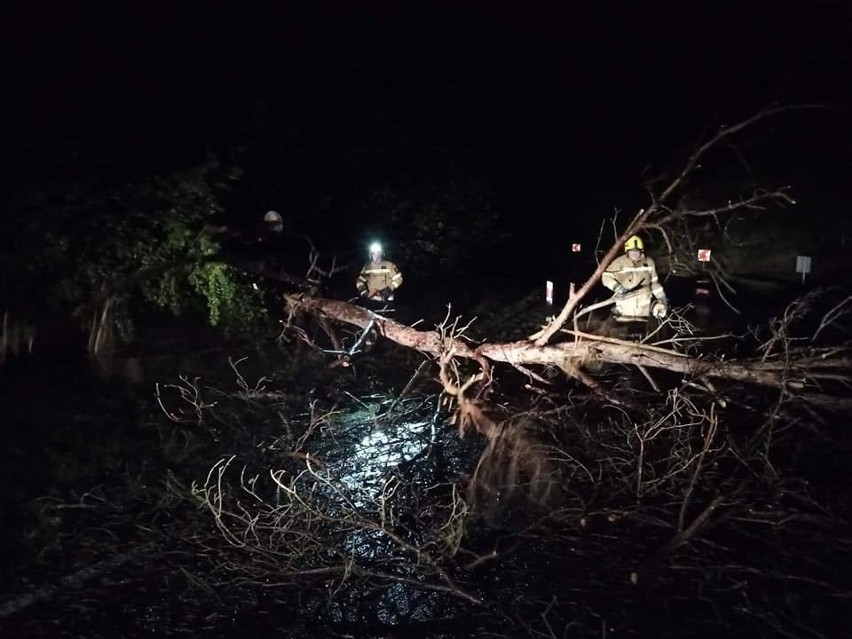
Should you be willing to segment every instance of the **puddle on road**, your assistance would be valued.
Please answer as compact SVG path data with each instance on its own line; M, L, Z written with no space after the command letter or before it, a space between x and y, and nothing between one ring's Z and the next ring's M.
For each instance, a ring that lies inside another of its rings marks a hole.
M352 507L367 519L380 520L378 511L391 503L400 484L395 478L396 471L402 465L426 453L431 443L436 442L436 418L434 409L422 403L413 410L399 405L390 418L379 417L391 406L391 400L382 395L357 398L360 402L336 417L334 427L334 450L326 444L320 454L324 462L324 469L316 471L336 487L325 493L346 509ZM379 622L390 624L401 623L405 620L426 620L437 614L439 597L435 592L424 591L412 584L398 582L389 584L379 593L374 592L375 600L370 604ZM383 530L354 526L343 531L339 543L347 554L377 567L390 560L400 578L418 580L416 567L398 562L401 549ZM363 621L361 609L364 592L356 588L330 604L329 612L333 620L339 623Z
M353 505L360 508L373 505L386 489L386 484L399 466L426 452L429 446L436 438L436 415L431 407L420 402L414 409L399 405L389 417L386 413L393 399L382 394L357 398L358 403L337 414L325 440L312 452L325 464L319 472L323 477L339 487Z

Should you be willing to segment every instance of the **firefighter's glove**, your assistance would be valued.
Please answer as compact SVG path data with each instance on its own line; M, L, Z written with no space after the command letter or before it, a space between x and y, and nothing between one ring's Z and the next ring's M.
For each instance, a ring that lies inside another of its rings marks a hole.
M656 319L662 319L666 317L668 311L668 307L667 300L663 298L658 300L654 306L653 314Z
M620 284L615 288L614 292L616 297L620 297L624 295L628 292L627 288Z

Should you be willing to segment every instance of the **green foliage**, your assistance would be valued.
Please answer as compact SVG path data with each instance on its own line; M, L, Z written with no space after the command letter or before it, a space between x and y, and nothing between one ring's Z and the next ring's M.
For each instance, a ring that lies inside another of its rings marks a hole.
M177 315L189 313L204 315L211 324L242 331L264 315L262 298L236 269L216 261L221 247L201 228L220 209L212 184L218 179L219 167L214 160L200 166L166 176L157 176L116 186L82 183L39 185L31 190L17 207L17 223L14 227L14 250L3 254L6 291L39 290L42 298L50 299L47 310L73 310L110 296L114 298L115 320L120 335L127 339L133 335L134 320L150 308L164 308Z
M189 279L195 290L207 301L208 319L212 326L223 324L228 327L250 326L254 321L263 319L265 315L261 294L250 286L236 269L226 264L218 262L203 264L191 270Z

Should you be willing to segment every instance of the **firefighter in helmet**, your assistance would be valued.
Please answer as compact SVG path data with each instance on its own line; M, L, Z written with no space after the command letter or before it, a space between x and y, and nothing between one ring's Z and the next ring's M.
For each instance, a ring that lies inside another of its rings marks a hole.
M623 255L613 260L602 276L602 284L615 293L615 307L613 313L617 321L644 321L652 317L663 319L668 311L668 302L664 289L659 281L653 258L645 256L643 239L634 234L625 242Z
M400 287L403 281L403 276L396 264L384 259L384 252L380 243L375 242L369 246L370 260L364 264L356 280L356 287L360 296L364 299L376 302L388 302L394 300L394 291Z

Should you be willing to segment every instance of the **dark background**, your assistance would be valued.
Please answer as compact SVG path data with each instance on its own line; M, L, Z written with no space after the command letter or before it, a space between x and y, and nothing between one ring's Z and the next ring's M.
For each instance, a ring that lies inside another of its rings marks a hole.
M852 148L847 104L852 56L850 11L846 2L807 2L786 4L654 3L369 3L317 2L269 9L222 2L198 3L125 3L83 8L77 4L11 6L4 17L5 153L4 194L12 193L37 176L101 176L104 181L137 174L164 173L200 162L210 151L242 168L243 178L224 204L229 221L254 218L269 209L298 214L299 230L311 234L320 247L355 258L383 223L353 204L379 185L422 179L477 175L495 190L497 210L512 232L511 246L502 245L497 257L516 256L535 270L549 271L575 241L594 242L601 219L617 209L632 212L644 204L641 171L659 172L674 153L693 144L706 127L733 121L771 103L822 105L773 120L742 140L742 151L761 177L792 185L801 204L829 203L829 209L847 208Z
M772 104L817 105L763 121L709 158L697 181L714 198L731 183L789 184L802 215L816 226L851 215L852 141L849 95L852 57L852 2L746 3L327 2L260 4L173 0L169 2L6 3L1 11L0 214L18 220L0 230L0 255L18 270L0 268L0 312L23 296L21 319L40 323L33 359L8 360L0 370L3 409L0 526L2 592L27 593L39 583L55 583L8 623L24 629L61 626L83 637L106 627L126 636L206 620L231 631L268 623L278 631L301 617L301 591L282 605L232 587L220 566L210 572L181 549L214 529L162 488L203 478L213 460L240 450L252 464L281 464L282 429L305 421L304 405L333 414L363 392L368 403L404 388L386 414L412 389L413 353L377 350L343 370L280 339L275 285L261 287L272 310L246 344L205 328L208 308L176 318L133 288L125 307L137 330L115 353L92 358L79 327L105 312L102 287L135 273L140 265L112 260L123 238L116 216L149 213L145 180L199 166L213 156L240 177L221 193L220 222L240 228L274 208L284 216L295 275L305 273L305 233L323 252L360 266L370 240L381 236L406 275L395 319L414 320L407 300L443 320L448 299L489 339L529 336L553 308L533 308L545 277L557 280L557 302L568 280L589 274L570 254L570 243L582 242L586 261L603 220L618 210L622 220L646 204L642 173L668 169L701 135ZM847 582L842 574L849 467L846 420L798 410L785 396L727 385L698 403L733 398L722 422L732 441L711 451L720 461L690 475L691 519L715 492L740 504L743 520L719 518L709 543L681 556L689 568L640 594L625 578L629 565L673 548L661 514L682 497L626 497L621 454L640 426L612 418L609 400L598 410L581 395L553 385L540 425L564 430L571 456L611 459L615 475L566 487L591 506L589 529L562 523L548 543L511 532L506 562L482 562L482 579L531 630L561 614L579 622L608 610L628 628L636 620L659 638L664 614L681 635L719 619L735 635L768 624L828 627ZM424 281L429 263L376 195L388 190L419 215L455 185L473 185L496 212L494 227L459 243L456 225L434 233L465 269L442 276L441 291ZM725 342L705 342L706 354L728 347L738 357L770 335L759 326L786 308L786 291L751 299L735 325L723 304L705 319L710 336L730 331ZM192 418L185 440L155 404L152 392L180 379L203 380L218 414L203 425ZM457 438L454 425L437 452L400 466L399 477L417 477L443 484L481 443L477 437ZM232 410L207 383L235 390L232 361L247 353L239 374L287 394L265 414L244 394ZM139 557L76 582L58 578L138 543ZM322 444L345 456L379 421L372 419L353 430L346 422ZM495 384L494 411L523 406L519 378ZM762 433L774 446L761 463L740 459L768 406ZM647 386L639 373L619 371L605 385L619 395ZM200 603L177 570L218 585ZM660 446L687 451L685 429L669 429ZM670 415L674 395L659 393L648 414ZM498 550L487 533L471 547L486 560ZM775 320L770 343L801 344ZM103 487L107 497L91 510L76 506ZM351 269L333 295L355 295ZM766 233L795 235L800 227L777 222ZM644 516L617 520L602 515L636 509ZM150 196L167 213L169 188ZM820 391L844 396L829 378ZM577 413L551 412L561 401ZM63 188L76 193L64 207ZM177 554L147 554L149 546ZM666 281L673 305L682 302ZM48 229L63 223L50 243Z

